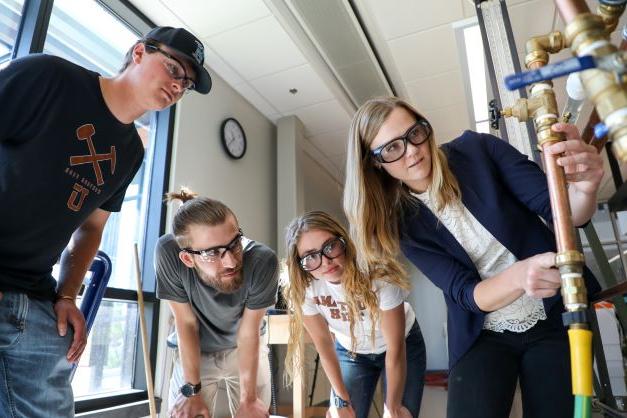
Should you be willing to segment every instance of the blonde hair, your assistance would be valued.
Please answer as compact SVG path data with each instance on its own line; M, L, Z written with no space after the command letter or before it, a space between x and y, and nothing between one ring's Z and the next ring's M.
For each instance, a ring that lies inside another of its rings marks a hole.
M417 119L425 119L410 104L396 97L370 99L359 108L353 118L349 133L343 207L350 224L351 236L357 249L358 262L361 269L369 270L378 266L392 274L406 275L397 258L399 251L399 224L404 207L416 207L416 200L410 195L408 187L398 180L392 177L383 169L377 167L371 155L370 146L382 126L394 109L403 108ZM438 148L433 133L428 141L432 164L431 183L429 190L430 197L435 203L437 210L442 210L445 206L460 202L461 194L457 180L449 168L446 155Z
M303 314L302 307L305 301L305 294L306 290L314 279L313 275L301 269L297 246L300 239L305 232L316 230L325 231L343 239L345 243L345 254L344 269L341 284L345 292L350 326L351 346L351 351L355 351L356 341L354 330L356 322L360 317L360 308L366 309L374 325L379 319L379 299L373 288L372 277L358 269L356 261L356 250L345 228L331 216L321 211L312 211L304 214L292 221L286 230L287 274L282 275L281 287L291 312L289 328L290 333L286 358L286 376L288 380L293 377L294 370L303 366L303 359L294 355L301 350L301 343L303 336ZM386 277L379 278L407 289L408 285ZM375 327L373 326L371 336L373 345L375 336Z
M191 246L191 242L188 234L190 225L218 225L223 223L230 216L237 220L231 209L221 202L207 197L200 197L188 188L183 187L179 192L170 192L165 194L165 201L170 202L178 200L184 203L177 210L172 222L173 234L180 248L187 248Z

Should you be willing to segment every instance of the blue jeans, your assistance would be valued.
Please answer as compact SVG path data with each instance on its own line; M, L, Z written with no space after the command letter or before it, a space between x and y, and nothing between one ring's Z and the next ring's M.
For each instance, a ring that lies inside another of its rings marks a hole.
M65 418L74 416L74 402L70 379L71 364L67 361L66 356L74 334L70 326L65 337L59 336L56 324L56 317L51 301L42 301L30 298L23 293L5 292L0 300L0 418Z
M352 353L336 342L335 348L340 365L343 381L349 393L351 402L356 414L357 418L367 418L374 394L375 389L380 376L383 371L383 389L386 393L385 352L380 354L356 354ZM423 391L426 362L426 352L422 334L416 321L406 339L407 372L402 403L411 413L414 418L418 418Z

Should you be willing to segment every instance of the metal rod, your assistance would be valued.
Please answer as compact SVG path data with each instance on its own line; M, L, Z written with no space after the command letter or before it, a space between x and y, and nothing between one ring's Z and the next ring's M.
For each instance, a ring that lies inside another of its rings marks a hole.
M150 358L148 348L147 328L144 313L144 308L143 291L140 266L139 258L138 245L136 242L134 245L134 250L136 274L138 305L138 312L140 320L140 325L143 354L144 366L146 377L150 414L151 418L157 418L157 413L154 392Z

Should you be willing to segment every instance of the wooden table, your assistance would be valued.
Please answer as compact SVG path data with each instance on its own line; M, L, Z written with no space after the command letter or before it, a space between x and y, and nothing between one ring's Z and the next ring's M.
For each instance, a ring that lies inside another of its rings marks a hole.
M293 382L293 418L308 418L314 416L324 416L327 408L313 407L306 407L306 387L304 367L294 371ZM282 315L266 315L267 324L266 329L267 331L264 337L265 344L288 344L289 336L289 315L284 314ZM300 350L294 354L297 358L304 358L304 352L305 344L312 343L310 338L306 331L304 333L304 344L300 344Z

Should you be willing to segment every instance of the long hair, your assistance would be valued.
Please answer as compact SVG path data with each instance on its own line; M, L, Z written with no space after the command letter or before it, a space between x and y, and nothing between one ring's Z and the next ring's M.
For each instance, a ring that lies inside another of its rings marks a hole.
M165 201L170 202L178 200L184 203L177 209L172 222L173 234L180 248L186 248L192 246L188 235L190 225L219 225L226 221L229 215L236 219L234 213L222 202L206 197L198 197L198 195L187 188L183 187L179 192L170 192L165 194Z
M293 378L293 371L303 366L302 359L295 355L301 348L301 341L303 337L303 314L302 307L305 301L306 290L315 278L301 268L297 247L299 240L305 232L316 230L325 231L344 240L346 247L344 259L344 270L341 283L344 291L348 308L348 316L350 325L351 351L355 351L356 341L354 330L356 322L361 318L360 307L366 309L372 323L376 324L379 319L379 299L373 288L372 277L359 270L356 261L356 251L347 231L339 222L325 212L319 211L312 211L304 214L292 221L286 230L287 274L283 274L281 286L291 312L289 328L290 333L286 358L286 374L288 378ZM389 278L381 277L381 279L400 285ZM373 344L375 335L373 325L371 336Z
M399 223L403 208L416 207L416 202L402 182L390 176L384 169L377 167L370 153L370 146L381 127L395 108L403 108L417 119L424 118L410 105L401 99L394 97L370 99L360 107L353 118L349 133L343 207L350 224L351 236L357 249L358 263L362 270L380 269L385 274L407 276L397 257L399 250ZM433 133L428 141L432 164L431 174L430 197L435 203L437 210L441 210L447 205L459 202L461 194L457 180L449 168L446 155L438 148Z

